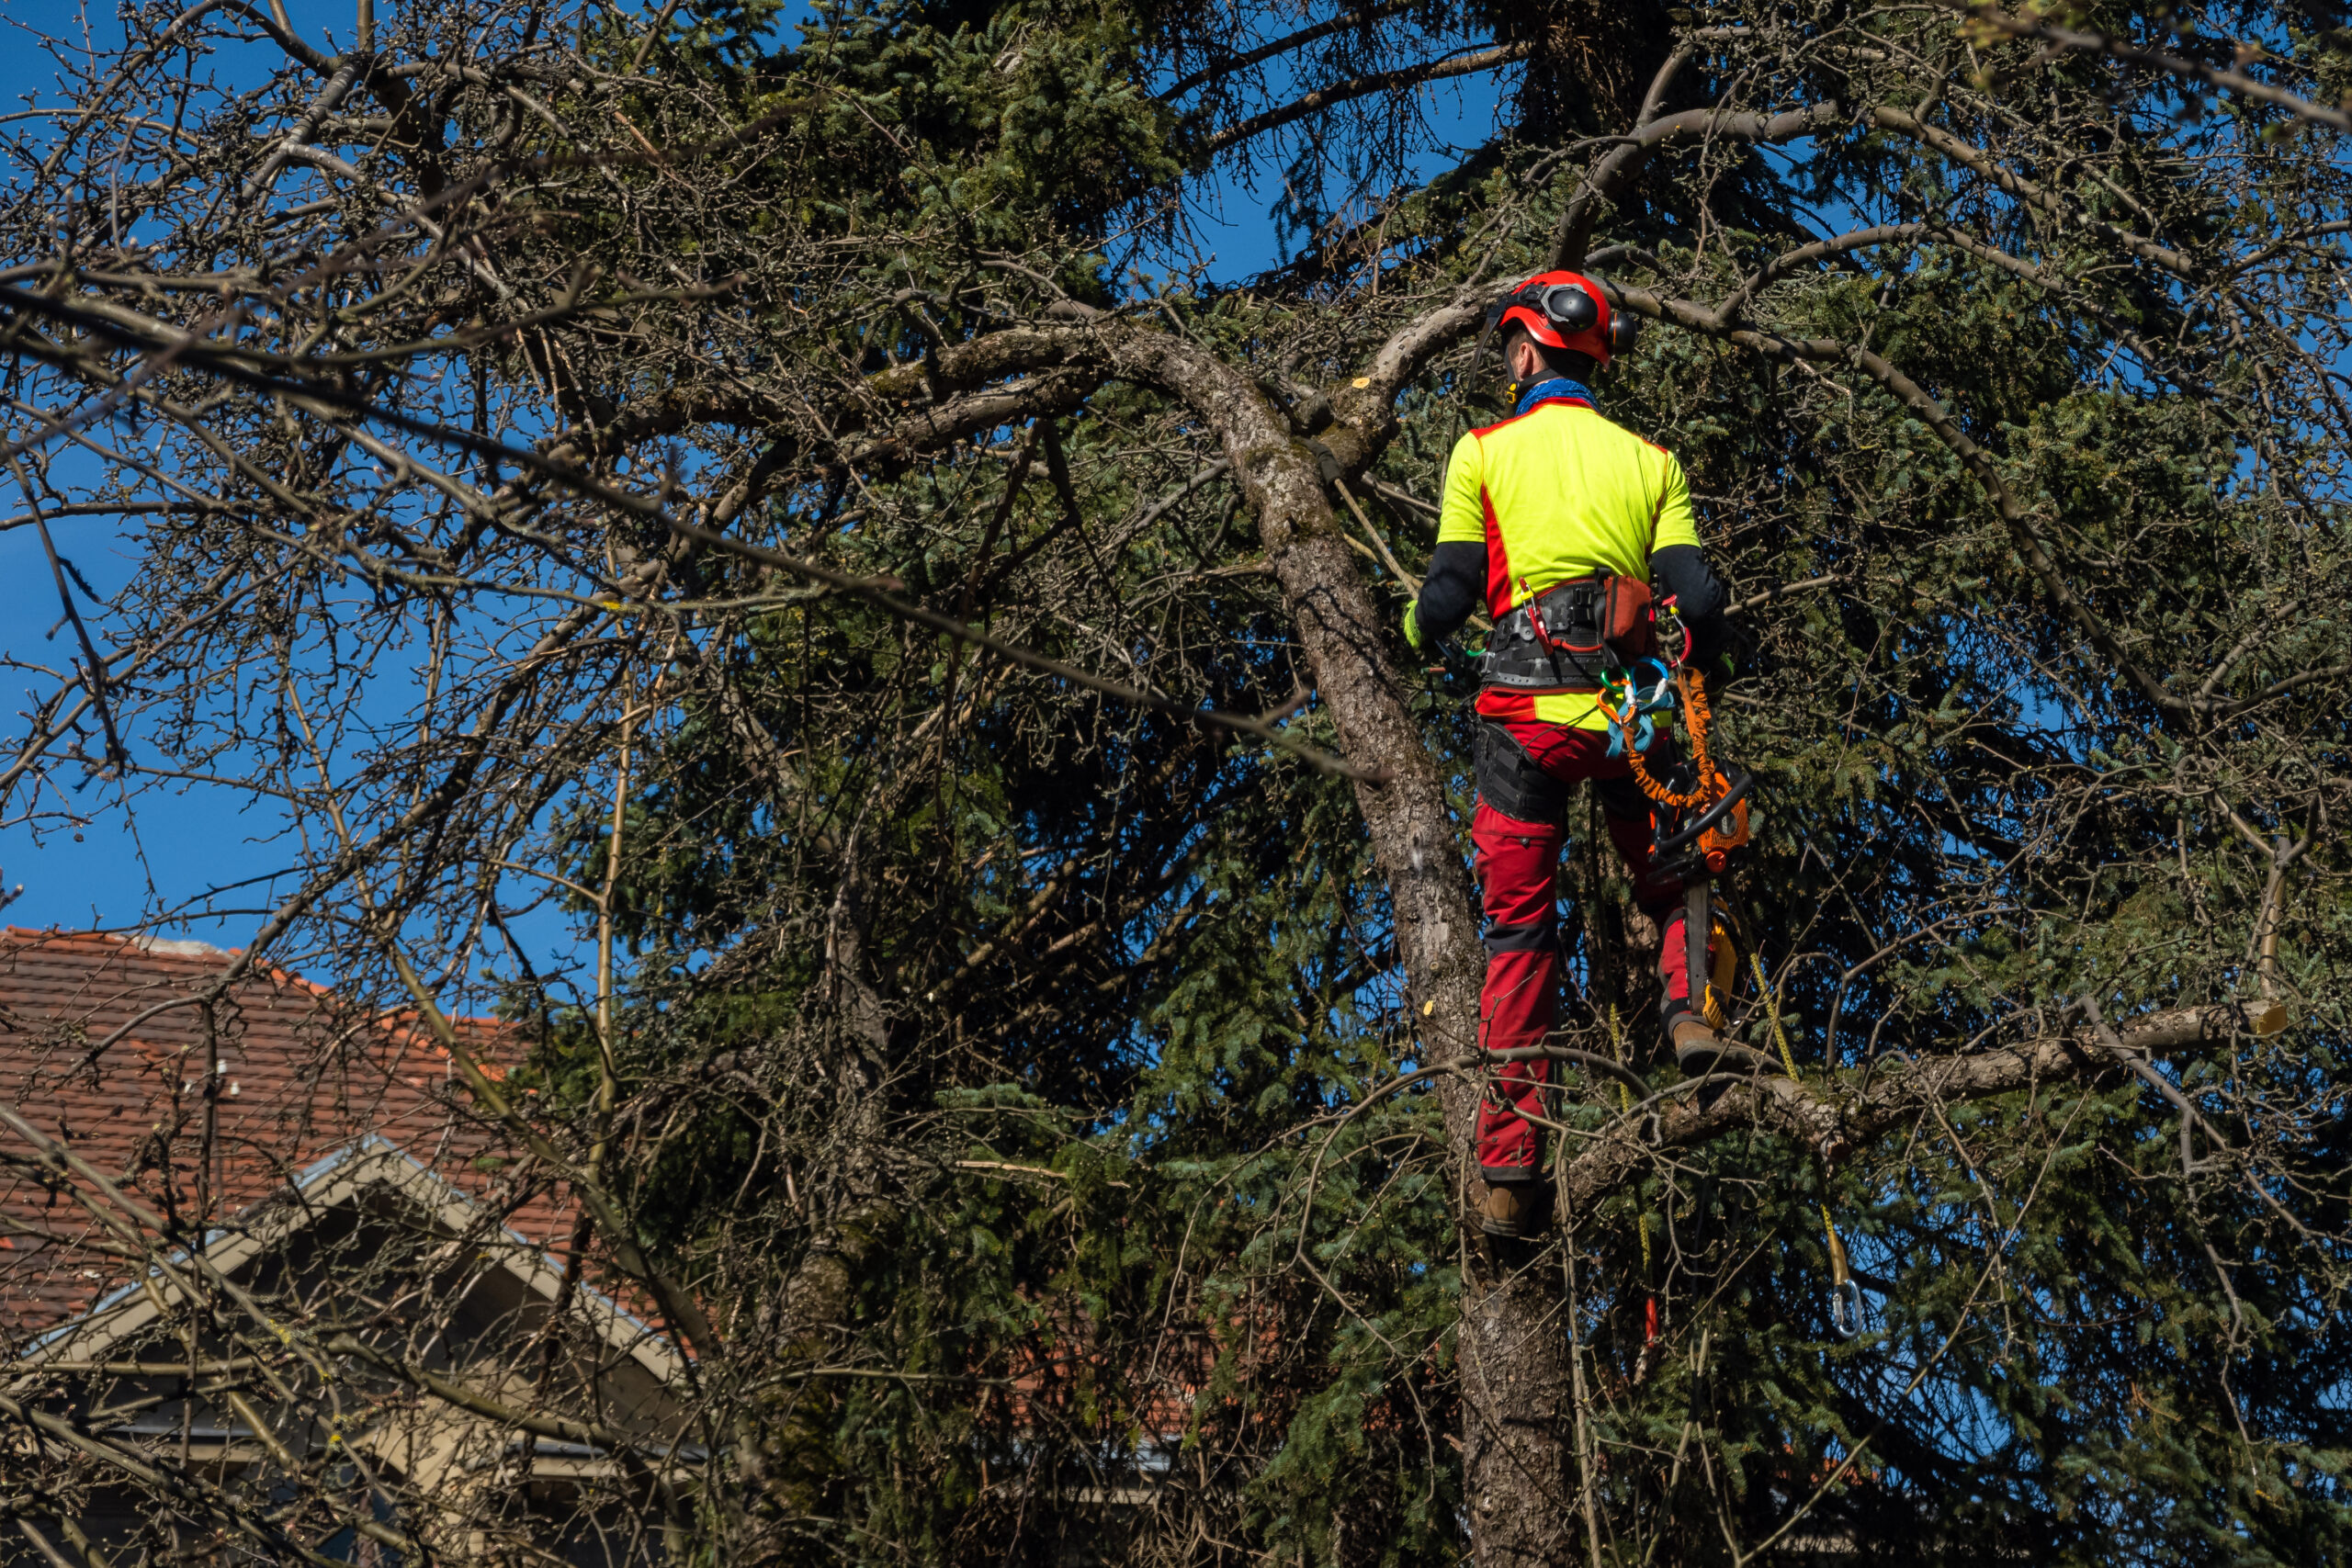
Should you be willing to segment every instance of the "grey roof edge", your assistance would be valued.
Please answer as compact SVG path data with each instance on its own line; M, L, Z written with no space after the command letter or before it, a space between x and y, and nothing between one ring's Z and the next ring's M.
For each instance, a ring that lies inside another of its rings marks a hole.
M453 1233L472 1228L482 1206L382 1134L369 1133L314 1161L288 1184L243 1212L263 1222L251 1227L214 1229L207 1234L203 1250L214 1266L228 1273L311 1224L314 1216L373 1188L390 1188L429 1212ZM157 1315L155 1296L178 1294L163 1269L152 1266L146 1273L105 1294L85 1312L33 1337L16 1359L17 1366L28 1369L55 1359L86 1337L95 1337L97 1350ZM689 1365L684 1354L610 1295L575 1278L570 1285L575 1309L583 1311L607 1342L667 1385L683 1381ZM547 1248L501 1223L498 1262L535 1292L552 1302L561 1288L561 1269L551 1261ZM175 1267L191 1262L189 1248L178 1247L167 1256ZM289 1203L297 1196L312 1201Z

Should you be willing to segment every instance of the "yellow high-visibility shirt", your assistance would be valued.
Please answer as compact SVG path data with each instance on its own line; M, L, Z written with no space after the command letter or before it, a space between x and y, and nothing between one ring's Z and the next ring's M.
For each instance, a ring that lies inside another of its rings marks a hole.
M1684 472L1673 455L1607 420L1579 399L1541 402L1526 414L1465 434L1451 453L1437 542L1484 543L1487 550L1487 612L1493 618L1558 583L1592 575L1600 569L1649 582L1651 553L1672 545L1701 545ZM1528 718L1590 729L1608 728L1593 694L1535 694L1487 688L1478 697L1478 712L1496 718Z

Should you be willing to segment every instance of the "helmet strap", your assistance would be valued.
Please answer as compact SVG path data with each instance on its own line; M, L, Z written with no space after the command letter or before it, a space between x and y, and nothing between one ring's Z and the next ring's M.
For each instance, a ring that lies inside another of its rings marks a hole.
M1466 404L1470 390L1476 384L1487 349L1503 312L1503 301L1498 301L1488 310L1470 363L1457 387L1456 407L1465 427L1467 423Z
M1488 311L1479 337L1468 372L1468 380L1474 383L1483 363L1485 354L1501 317L1501 310L1496 309Z

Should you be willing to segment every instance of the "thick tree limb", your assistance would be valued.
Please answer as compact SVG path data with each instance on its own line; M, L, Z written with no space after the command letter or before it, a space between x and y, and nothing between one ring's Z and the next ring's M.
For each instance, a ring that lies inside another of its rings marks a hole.
M867 438L842 443L835 461L845 466L900 463L974 434L1075 411L1102 383L1102 374L1090 367L1075 367L1023 378L926 406L906 414L887 430Z
M1320 436L1346 473L1360 473L1396 431L1396 401L1400 390L1421 374L1430 360L1477 327L1497 290L1493 283L1480 277L1458 287L1443 302L1421 312L1379 346L1360 376L1330 395L1337 425Z
M1644 1143L1634 1127L1610 1133L1560 1168L1558 1184L1563 1213L1582 1213L1647 1169L1660 1152L1691 1147L1761 1124L1818 1149L1861 1143L1953 1103L1989 1098L2048 1083L2077 1081L2125 1067L2132 1055L2195 1049L2224 1042L2245 1030L2245 1021L2236 1006L2214 1005L2149 1014L2119 1035L2126 1051L2120 1058L2093 1030L2053 1033L1966 1056L1921 1056L1901 1072L1848 1073L1800 1082L1775 1076L1738 1082L1704 1105L1690 1101L1659 1112L1655 1142Z
M1917 237L1928 231L1928 225L1916 222L1869 226L1779 253L1743 283L1737 290L1716 309L1718 316L1728 322L1736 320L1758 292L1798 268L1856 250Z
M1337 723L1345 755L1388 770L1384 787L1357 784L1356 799L1391 899L1396 951L1407 975L1406 998L1428 1048L1452 1055L1475 1042L1483 956L1471 884L1438 761L1430 752L1389 653L1394 641L1330 505L1322 462L1338 449L1305 439L1255 378L1187 339L1105 320L1099 328L1114 374L1163 389L1215 431L1258 523L1267 561L1280 582L1317 693ZM1549 1328L1559 1305L1552 1282L1521 1271L1483 1269L1475 1263L1467 1271L1459 1338L1466 1425L1465 1491L1473 1505L1508 1495L1554 1495L1568 1472L1569 1345ZM1492 1511L1480 1531L1481 1562L1552 1562L1558 1535L1556 1510L1516 1507ZM1403 377L1476 320L1485 294L1465 285L1437 321L1408 328L1373 356L1381 376ZM1368 461L1390 429L1383 396L1369 378L1342 407L1351 417L1323 434L1350 444L1350 464ZM1469 1148L1480 1088L1470 1075L1449 1075L1440 1091L1451 1147Z

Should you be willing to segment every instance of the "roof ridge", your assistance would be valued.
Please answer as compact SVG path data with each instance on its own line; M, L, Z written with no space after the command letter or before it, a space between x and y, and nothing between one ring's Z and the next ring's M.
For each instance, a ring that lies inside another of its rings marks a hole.
M53 926L43 928L23 927L11 924L0 928L0 938L28 939L42 942L95 942L166 956L204 957L234 957L243 953L243 948L226 947L192 938L167 938L148 931L80 930Z
M34 939L42 943L98 943L116 949L167 958L234 958L243 955L243 948L226 948L195 939L162 938L141 931L126 934L112 931L22 927L12 925L0 926L0 944L11 938ZM254 982L298 987L318 997L343 998L339 987L312 979L281 964L257 964L247 976ZM405 1033L420 1032L421 1013L413 1005L373 1010L378 1022ZM516 1021L470 1014L444 1014L452 1022L492 1031L516 1027Z

